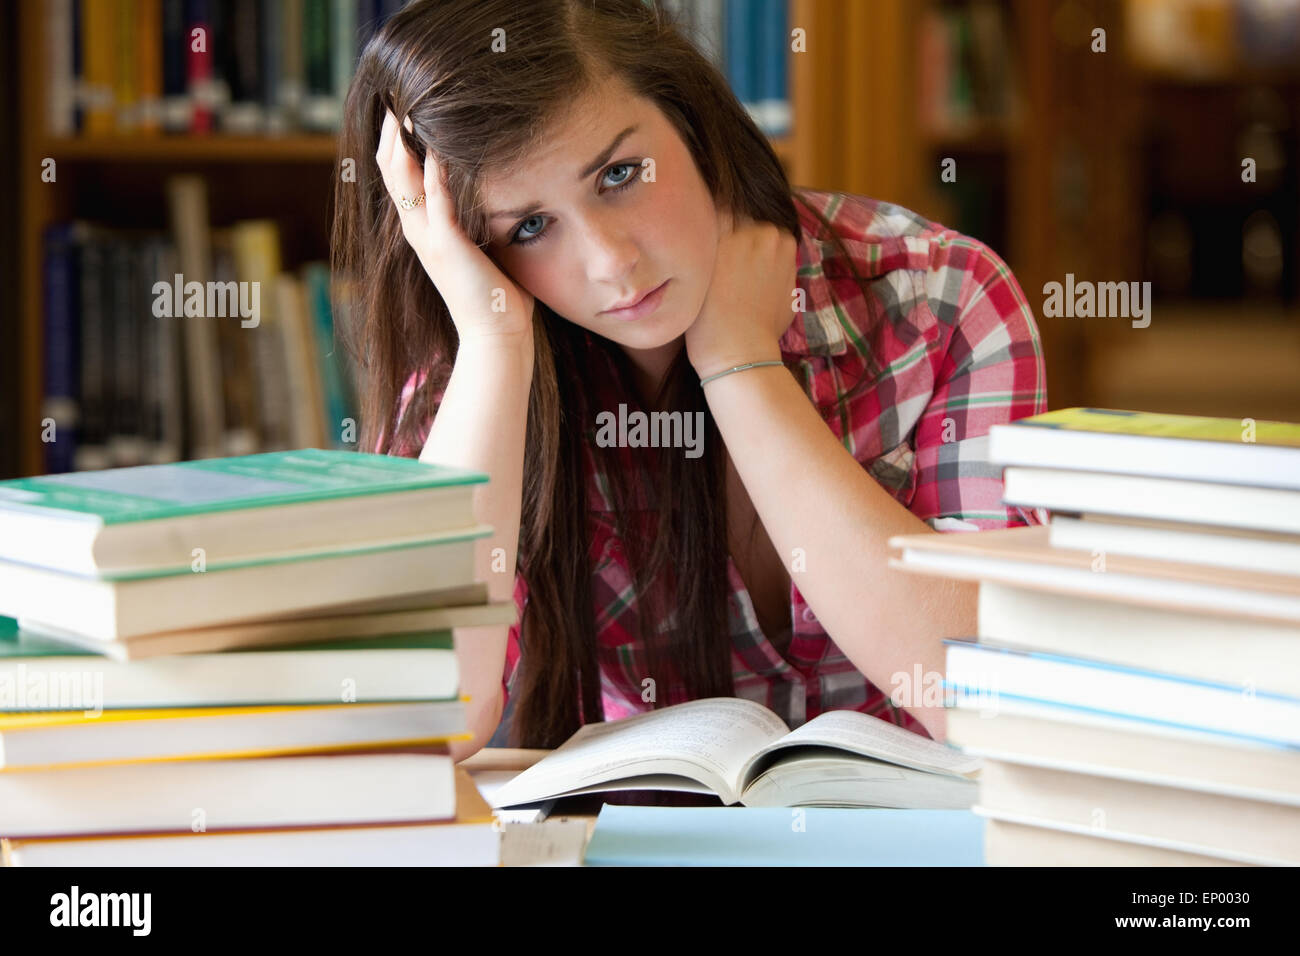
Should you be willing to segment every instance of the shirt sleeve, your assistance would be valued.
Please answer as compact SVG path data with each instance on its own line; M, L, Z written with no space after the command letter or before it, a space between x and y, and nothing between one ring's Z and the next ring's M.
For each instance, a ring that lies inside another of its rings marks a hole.
M520 639L524 607L527 601L528 589L526 582L521 573L516 571L514 598L518 620L509 628L502 681L502 689L503 711L508 702L518 669L520 657Z
M934 392L916 427L917 493L911 509L937 531L975 531L1045 523L1043 510L1003 505L1002 467L989 461L988 442L990 427L1047 411L1045 372L1039 331L1022 290L1006 264L989 247L963 236L939 245L925 280L931 310L952 328L936 368Z
M424 382L427 372L417 371L411 374L404 385L399 398L399 409L395 428L399 429L415 392ZM433 415L428 420L422 423L415 441L401 443L401 447L396 447L391 450L391 454L403 457L410 457L419 454L432 426ZM434 396L435 407L440 405L446 390L445 386L435 391ZM384 436L381 434L373 451L377 454L382 446Z

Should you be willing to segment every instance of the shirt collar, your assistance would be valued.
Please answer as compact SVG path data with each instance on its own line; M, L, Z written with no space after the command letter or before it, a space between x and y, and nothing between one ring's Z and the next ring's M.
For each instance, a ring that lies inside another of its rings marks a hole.
M812 230L820 225L816 219L801 222L803 234L798 246L796 285L805 292L805 310L795 313L794 320L779 341L782 353L804 355L841 355L847 350L848 342L837 314L837 308L832 298L828 276L843 275L834 244L814 237Z

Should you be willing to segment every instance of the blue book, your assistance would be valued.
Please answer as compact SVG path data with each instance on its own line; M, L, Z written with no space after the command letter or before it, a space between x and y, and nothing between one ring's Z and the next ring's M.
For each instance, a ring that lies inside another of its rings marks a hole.
M1227 742L1245 741L1258 745L1300 749L1300 697L1224 682L1206 680L1094 659L1000 645L984 639L977 643L945 638L947 671L943 682L948 706L1008 713L1043 713L1044 707L1059 714L1054 719L1083 722L1092 717L1127 720L1165 728L1166 732L1209 734Z
M789 39L787 29L787 0L759 0L760 4L756 24L758 88L756 96L760 112L760 128L770 136L784 136L790 132L790 106L787 94L787 63Z
M725 5L724 48L725 74L735 95L757 121L757 70L755 60L756 48L754 18L757 7L756 0L727 0Z
M984 818L969 810L902 810L892 809L621 806L608 804L602 807L584 861L593 866L984 866Z
M74 224L59 224L49 227L45 234L45 253L43 267L44 293L44 391L42 417L53 420L53 430L45 444L45 471L51 474L72 471L74 464L80 396L80 336L77 270L77 232ZM42 439L47 437L46 426L42 422Z

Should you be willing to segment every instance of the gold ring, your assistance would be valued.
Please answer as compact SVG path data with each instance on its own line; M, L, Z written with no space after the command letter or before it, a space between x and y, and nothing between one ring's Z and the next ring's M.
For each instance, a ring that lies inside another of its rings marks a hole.
M411 209L425 204L425 194L422 193L413 199L403 197L399 197L397 201L399 206L404 209Z

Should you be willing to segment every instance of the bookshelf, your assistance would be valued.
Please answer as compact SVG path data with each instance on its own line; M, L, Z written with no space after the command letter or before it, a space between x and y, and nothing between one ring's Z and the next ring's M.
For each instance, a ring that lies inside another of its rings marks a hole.
M19 211L19 378L9 389L17 409L18 437L17 464L19 476L44 472L44 450L39 431L43 398L43 236L48 225L77 218L117 225L167 230L169 220L163 181L173 174L194 173L206 180L214 229L249 219L273 219L280 228L284 268L327 258L336 146L334 135L310 132L267 135L204 134L48 135L45 121L47 64L46 11L38 4L20 4L16 12L19 56L19 161L24 179ZM816 151L798 147L798 137L812 134L810 125L792 121L790 135L772 138L773 147L793 179L801 181L798 164ZM53 158L57 177L52 183L38 180L44 160Z
M1042 316L1043 285L1069 274L1097 280L1147 279L1152 194L1162 181L1149 167L1153 130L1194 126L1201 102L1206 127L1223 121L1221 102L1259 86L1277 91L1293 111L1286 175L1297 181L1300 73L1294 66L1247 63L1192 77L1168 64L1140 64L1124 53L1130 24L1125 0L882 0L847 4L834 0L788 0L788 25L805 29L807 54L789 54L790 134L771 141L795 186L851 192L896 202L990 243L1011 265L1036 315L1044 346L1050 406L1089 405L1300 421L1300 375L1286 382L1285 368L1300 368L1297 300L1157 298L1150 329L1128 331L1128 323ZM166 227L162 180L171 173L196 171L210 182L214 223L271 217L281 225L286 266L326 257L335 144L332 135L47 137L43 122L44 37L41 5L19 4L20 167L25 178L19 208L21 377L16 386L22 475L41 473L42 449L37 428L42 395L41 238L45 225L80 216ZM923 29L934 13L977 6L999 8L1016 107L1002 116L973 115L947 128L927 122ZM1174 149L1177 166L1200 176L1181 197L1186 202L1209 202L1205 178L1216 174L1209 151ZM1086 41L1093 23L1107 28L1109 52L1095 55ZM940 179L940 162L954 157L965 195ZM58 163L58 182L38 183L45 156ZM1218 336L1213 327L1230 323L1240 335Z

